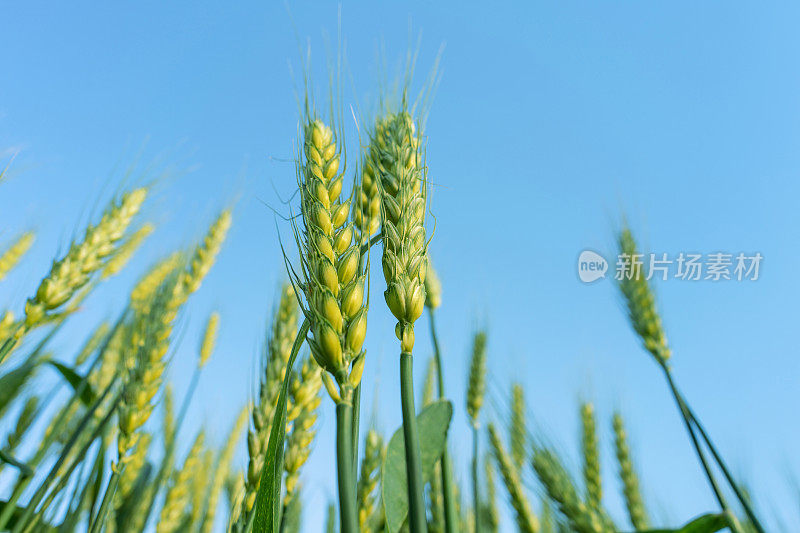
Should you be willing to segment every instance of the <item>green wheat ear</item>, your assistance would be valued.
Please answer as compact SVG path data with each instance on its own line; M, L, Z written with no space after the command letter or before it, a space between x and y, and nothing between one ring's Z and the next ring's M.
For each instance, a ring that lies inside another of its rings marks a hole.
M485 331L480 331L475 334L473 341L473 348L468 383L466 407L471 423L476 428L479 424L479 416L484 398L486 383L485 379L487 358L486 353L487 335Z
M621 414L615 412L612 425L615 437L615 449L619 470L619 476L623 486L623 493L630 522L637 531L649 529L649 518L641 495L639 479L633 464L627 434Z
M586 492L586 500L590 508L596 512L601 509L602 492L599 450L594 406L590 403L584 403L580 410L582 442L583 468L583 473Z
M512 460L518 471L520 472L526 460L528 439L527 434L524 390L521 384L516 383L512 385L511 406L511 414L509 426L509 436Z
M494 426L489 424L488 430L493 453L514 509L518 528L523 533L539 533L539 522L525 494L519 474L501 441L499 436Z
M671 353L656 305L654 293L647 279L643 268L634 268L623 274L618 284L627 306L629 319L633 328L640 338L645 349L653 355L659 364L666 367ZM634 237L629 228L625 226L619 234L618 239L620 257L625 258L632 263L639 255Z

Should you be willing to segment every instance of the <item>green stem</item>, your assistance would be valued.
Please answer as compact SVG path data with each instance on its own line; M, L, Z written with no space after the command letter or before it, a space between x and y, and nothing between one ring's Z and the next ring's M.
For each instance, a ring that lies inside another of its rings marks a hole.
M402 352L400 359L401 399L407 477L408 483L409 515L408 520L411 533L427 533L426 514L423 492L424 485L422 474L421 461L414 402L412 353Z
M675 385L669 368L663 364L664 373L678 408L699 460L702 466L714 494L724 514L729 517L733 516L715 477L710 467L703 451L699 443L687 409ZM732 525L732 529L737 529Z
M478 424L473 424L473 443L472 450L473 454L472 461L472 481L473 503L474 527L474 533L480 533L480 502L478 480L478 441L479 437Z
M359 435L361 388L361 383L359 383L354 392L353 397L352 443L353 451L353 465L354 479L358 480L358 465Z
M90 533L100 533L105 523L106 516L109 510L110 505L116 490L120 477L120 473L115 470L112 474L95 521L90 530Z
M355 494L355 484L354 469L352 464L353 456L352 430L353 418L353 405L343 402L338 404L336 409L337 421L337 458L338 492L339 497L341 533L358 533L357 509Z
M741 490L731 474L726 464L699 420L689 406L685 399L675 387L675 391L689 416L697 429L723 474L743 508L753 526L758 533L766 533L755 514L750 503Z
M445 524L445 533L456 533L459 528L458 518L454 502L453 493L453 479L452 464L449 453L449 446L446 444L440 460L440 464ZM428 307L431 338L434 350L434 356L436 368L438 391L438 397L441 399L445 398L441 350L436 328L434 310Z

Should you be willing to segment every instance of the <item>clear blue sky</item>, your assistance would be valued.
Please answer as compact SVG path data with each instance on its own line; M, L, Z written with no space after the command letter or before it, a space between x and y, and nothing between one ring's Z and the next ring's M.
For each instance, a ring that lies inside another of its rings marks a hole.
M625 411L649 505L674 523L714 507L660 374L628 328L614 286L607 280L586 287L577 280L574 262L585 247L610 252L613 232L624 210L646 248L661 252L759 252L765 257L759 281L752 283L663 282L656 287L678 379L722 450L768 514L796 524L798 503L788 477L800 471L798 312L800 126L799 7L793 3L579 2L498 4L462 2L343 3L342 31L354 87L347 86L344 105L370 110L378 95L378 58L382 42L390 65L396 64L409 48L409 35L423 31L419 68L424 73L444 42L443 77L428 119L428 158L437 226L431 249L445 283L440 321L446 354L447 384L457 407L452 443L464 466L469 452L463 394L471 331L480 323L489 326L491 379L488 418L503 416L510 380L524 383L537 425L575 457L578 400L593 399L601 418L609 508L621 517L608 431L613 408ZM49 265L49 259L113 191L131 163L172 171L144 213L160 225L134 267L97 295L76 323L88 327L121 306L119 297L141 268L173 247L196 239L220 208L235 201L235 224L220 260L185 316L184 341L170 372L179 392L186 388L201 325L213 308L223 313L220 347L201 382L188 429L205 421L219 442L240 407L252 393L256 355L283 270L271 207L292 193L295 177L291 162L298 123L294 81L301 64L296 35L311 42L316 83L325 84L325 57L337 39L337 6L303 2L285 7L264 2L139 2L137 6L38 3L4 4L0 56L0 153L19 151L8 182L0 185L0 243L29 227L40 232L34 251L15 275L0 286L0 296L18 309ZM400 424L396 347L391 318L382 304L383 280L376 269L367 348L365 419L370 417L373 390L379 383L378 419L387 434ZM334 496L333 411L326 397L316 447L305 473L309 531L321 526L323 505ZM417 368L423 370L430 348L425 333L419 334ZM355 154L359 141L350 126L349 150ZM74 346L78 339L64 337L56 347Z

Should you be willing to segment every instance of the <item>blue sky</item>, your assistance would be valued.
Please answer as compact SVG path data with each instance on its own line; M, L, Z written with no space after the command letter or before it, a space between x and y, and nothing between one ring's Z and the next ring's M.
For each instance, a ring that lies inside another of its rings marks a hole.
M471 332L480 324L490 329L490 397L487 419L503 417L509 382L523 382L537 426L575 457L578 401L591 398L601 418L609 508L621 517L608 431L613 408L625 412L649 504L673 524L714 507L661 376L629 330L615 289L608 280L583 286L576 276L576 256L587 247L611 256L614 229L624 211L645 249L660 252L759 252L765 257L758 282L660 282L657 289L678 380L736 472L746 480L768 515L797 521L797 499L788 478L800 470L800 430L791 415L799 406L797 334L800 135L799 7L788 2L770 4L670 2L450 3L344 3L340 7L349 78L343 103L367 116L379 96L378 59L382 48L392 73L421 30L418 82L444 43L442 78L429 116L427 150L437 231L430 246L446 290L439 320L446 353L447 385L456 405L453 446L464 467L469 452L463 393ZM141 2L137 6L33 3L4 6L0 73L0 154L18 153L6 183L0 185L1 243L27 228L40 233L33 251L13 277L0 285L0 295L17 310L48 267L50 259L114 191L134 163L133 179L166 173L144 215L160 226L132 268L99 292L74 325L87 328L122 305L120 297L141 269L167 251L194 241L222 207L235 204L235 222L223 254L183 320L184 341L169 372L179 392L186 388L201 326L210 310L222 311L221 345L202 380L187 430L206 422L218 442L253 389L258 350L283 271L272 208L282 210L295 185L292 159L298 120L295 96L301 61L298 42L312 45L313 78L324 87L326 57L336 44L338 6L303 2L272 6L267 3ZM367 350L365 420L375 404L380 428L387 434L400 424L396 344L391 317L382 304L383 280L376 269ZM316 447L304 477L310 509L320 509L335 493L333 459L333 408L326 398ZM431 348L424 334L419 335L417 369L422 371ZM358 150L356 130L348 119L348 152ZM321 513L309 512L307 526L314 531L322 521ZM59 337L57 348L74 347L79 338Z

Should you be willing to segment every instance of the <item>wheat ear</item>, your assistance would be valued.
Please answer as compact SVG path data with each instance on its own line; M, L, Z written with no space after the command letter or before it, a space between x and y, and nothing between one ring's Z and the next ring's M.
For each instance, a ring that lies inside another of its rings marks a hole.
M26 232L19 236L0 256L0 281L4 279L12 269L16 266L32 245L35 239L35 234L32 232Z
M493 453L515 512L515 517L519 531L527 533L539 533L539 522L526 496L517 470L513 464L511 458L502 443L494 426L490 424L488 428Z
M202 522L201 533L210 533L213 528L215 520L215 516L224 487L225 482L230 472L231 464L236 447L241 437L247 422L250 409L248 405L239 414L234 424L222 449L219 453L208 490L208 494L206 504L206 513Z
M615 451L619 468L619 476L623 486L623 493L629 518L632 525L637 531L649 529L649 520L640 490L639 479L633 464L627 434L622 416L618 413L614 413L612 424L615 440Z
M583 458L583 474L585 486L587 505L595 512L599 512L601 508L602 492L599 451L596 420L593 405L589 403L583 403L580 409L582 454Z

